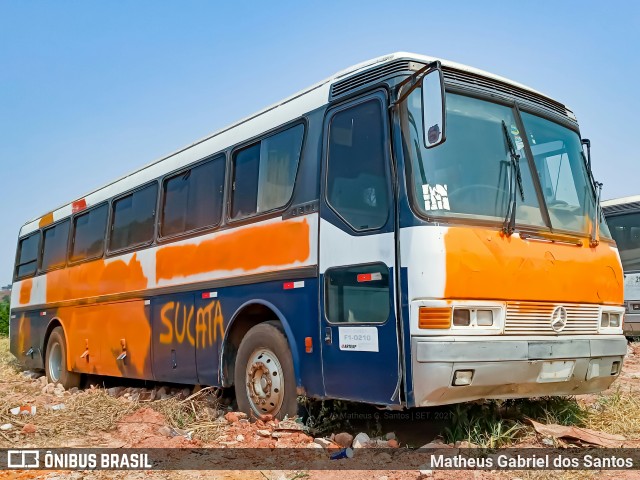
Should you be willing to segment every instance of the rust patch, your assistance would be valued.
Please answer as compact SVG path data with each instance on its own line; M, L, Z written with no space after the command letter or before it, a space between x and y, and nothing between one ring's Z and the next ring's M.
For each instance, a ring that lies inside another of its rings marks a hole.
M516 236L508 237L499 232L480 228L450 227L445 236L446 260L446 275L445 298L458 298L508 300L555 301L583 303L601 303L619 305L623 302L622 268L615 251L604 243L595 248L589 248L587 239L581 247L524 240Z
M252 270L262 267L287 265L306 260L310 256L309 225L306 218L302 221L288 221L251 227L229 232L197 244L171 245L159 248L156 253L156 280L182 277L219 270Z

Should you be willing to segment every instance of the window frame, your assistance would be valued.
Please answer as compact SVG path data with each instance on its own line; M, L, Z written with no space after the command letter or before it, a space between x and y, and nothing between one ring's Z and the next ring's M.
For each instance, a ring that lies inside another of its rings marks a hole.
M217 230L224 224L227 184L228 158L227 152L224 150L199 160L194 163L190 164L166 174L159 178L160 191L158 196L158 200L155 223L156 227L156 238L158 243L166 243L207 233ZM215 160L220 158L224 165L224 169L222 183L223 191L221 195L220 218L216 224L206 226L170 235L162 236L162 215L166 194L164 185L167 180L207 163Z
M375 326L379 327L388 324L392 312L394 312L394 302L395 294L393 288L395 285L391 269L388 265L381 261L344 265L334 266L326 269L323 274L324 278L322 282L323 290L323 315L328 325L333 326ZM382 265L387 269L389 279L388 283L389 297L387 316L384 322L335 322L330 320L328 316L328 305L329 297L328 280L329 278L328 273L335 270L344 270L352 268L361 267L375 266Z
M41 229L37 229L23 236L18 238L17 246L14 264L14 281L19 281L37 276L39 271L40 265L41 256L42 240L42 233ZM38 235L38 245L36 255L36 267L33 273L26 275L18 276L18 270L20 266L26 264L18 264L21 253L21 242L35 235Z
M143 249L154 244L158 229L157 216L159 205L159 193L161 186L159 179L157 178L136 187L111 198L109 202L110 203L108 223L106 235L106 242L105 249L107 257L115 256ZM113 250L111 245L115 203L121 199L126 197L153 185L156 184L156 197L153 222L154 230L149 241L139 243L118 249Z
M234 146L229 149L228 164L228 169L226 170L227 184L226 208L224 214L226 224L233 225L243 224L243 222L250 223L266 218L285 211L292 205L298 184L298 177L300 170L300 166L303 161L308 132L308 120L304 117L300 117L280 126L263 133ZM302 124L303 128L302 140L291 194L287 202L282 206L261 212L256 212L250 215L234 218L231 216L234 190L233 185L235 177L235 157L238 152L261 142L265 139L292 128Z
M78 212L70 216L71 222L69 244L67 259L67 266L71 267L79 264L103 258L107 249L107 243L109 235L109 227L111 219L111 198ZM76 225L75 221L79 217L105 205L107 206L107 215L105 228L105 232L103 236L102 250L100 255L89 257L73 261L71 260L72 250L75 241Z
M323 172L321 179L323 183L322 194L323 200L333 213L353 232L360 235L383 230L388 226L390 219L392 209L397 208L395 205L397 201L394 194L392 185L393 177L393 172L391 168L392 157L390 146L392 142L391 137L389 117L386 113L388 104L387 91L379 89L357 98L338 105L329 110L325 120L326 127L323 130L323 136L324 152L322 156ZM331 124L335 115L343 111L370 101L377 101L380 105L384 145L390 148L384 148L386 181L388 203L387 216L383 225L379 227L362 229L357 229L340 214L335 207L331 204L327 195L328 190L329 158L330 154L329 143Z
M71 235L71 216L67 216L59 220L42 228L41 229L42 235L40 247L37 276L38 275L56 270L67 268L69 255ZM57 266L44 269L42 264L44 256L45 240L45 232L56 227L65 222L69 222L67 234L67 240L65 252L64 261L62 265Z

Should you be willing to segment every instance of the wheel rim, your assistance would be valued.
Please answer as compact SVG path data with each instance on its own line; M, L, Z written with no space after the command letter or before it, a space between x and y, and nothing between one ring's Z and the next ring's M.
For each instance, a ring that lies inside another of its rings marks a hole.
M246 385L247 395L251 408L257 415L268 414L275 414L279 411L283 401L283 370L277 357L272 351L262 348L253 352L248 361L246 372Z
M58 382L60 378L61 369L62 365L62 350L59 343L54 343L51 347L49 354L49 360L48 365L49 375L52 382Z

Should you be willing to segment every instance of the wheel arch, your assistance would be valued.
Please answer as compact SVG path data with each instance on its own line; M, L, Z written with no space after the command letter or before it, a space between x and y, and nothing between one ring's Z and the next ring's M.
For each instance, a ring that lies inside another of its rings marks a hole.
M262 299L253 299L242 304L233 315L226 328L221 344L221 349L219 357L219 378L221 386L228 387L234 385L234 369L238 346L251 327L272 320L277 320L282 327L291 351L294 371L297 387L301 386L301 382L299 366L299 353L291 327L283 313L272 303Z
M68 344L68 336L65 328L61 320L57 317L53 317L49 322L45 331L45 334L43 338L43 344L41 349L43 365L45 365L46 355L46 351L49 339L52 332L56 327L62 328L66 345L65 346L66 353L67 357L66 361L68 366L70 361L69 355L70 355Z

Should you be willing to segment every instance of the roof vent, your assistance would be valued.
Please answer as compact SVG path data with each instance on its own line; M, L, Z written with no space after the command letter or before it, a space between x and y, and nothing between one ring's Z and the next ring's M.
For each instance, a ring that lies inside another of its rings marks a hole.
M471 85L475 87L500 93L509 97L535 104L543 106L567 118L567 110L564 105L545 96L496 80L471 73L450 68L451 67L443 67L443 71L446 81L454 84Z
M373 84L388 76L405 72L410 73L412 61L406 60L397 60L386 63L348 77L345 79L334 83L331 88L331 99L359 89L367 85Z

